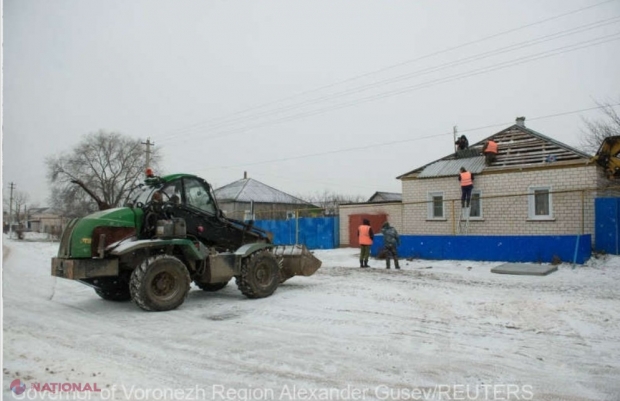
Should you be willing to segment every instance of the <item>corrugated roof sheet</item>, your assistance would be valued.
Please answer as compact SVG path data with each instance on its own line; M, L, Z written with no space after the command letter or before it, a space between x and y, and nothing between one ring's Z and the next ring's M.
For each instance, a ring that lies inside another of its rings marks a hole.
M526 127L522 123L513 125L470 146L468 150L469 154L481 153L484 142L493 137L498 144L498 154L496 159L490 167L496 170L533 167L559 162L574 163L587 163L591 157L587 154ZM447 176L458 173L459 164L455 169L452 163L464 163L463 166L474 173L484 170L484 160L479 171L477 162L463 162L469 158L457 158L457 154L451 153L438 161L430 163L401 175L395 178L400 179L414 175L419 178L425 178Z
M250 178L236 181L215 190L215 196L218 201L248 202L269 203L296 204L309 204L309 203Z
M386 192L381 192L379 191L377 192L371 196L367 202L383 202L398 201L402 201L402 194L400 193Z
M475 174L482 172L485 166L485 156L479 156L477 157L449 160L440 160L425 167L418 176L418 178L430 178L450 176L455 176L459 174L461 167L465 167L465 169Z

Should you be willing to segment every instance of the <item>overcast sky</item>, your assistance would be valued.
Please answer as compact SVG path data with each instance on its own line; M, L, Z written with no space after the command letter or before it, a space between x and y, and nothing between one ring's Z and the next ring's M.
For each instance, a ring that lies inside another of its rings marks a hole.
M526 126L575 147L583 129L582 118L600 118L597 110L536 119L597 106L595 101L620 101L620 0L470 0L391 0L201 1L118 0L4 0L3 9L3 191L13 182L43 207L50 190L45 177L45 158L73 148L85 134L99 130L116 131L144 141L149 137L163 154L163 171L196 173L218 187L242 178L244 170L252 178L296 196L326 191L369 197L376 191L401 192L401 183L395 177L453 152L453 125L464 132L473 143L513 124L517 116L526 116Z

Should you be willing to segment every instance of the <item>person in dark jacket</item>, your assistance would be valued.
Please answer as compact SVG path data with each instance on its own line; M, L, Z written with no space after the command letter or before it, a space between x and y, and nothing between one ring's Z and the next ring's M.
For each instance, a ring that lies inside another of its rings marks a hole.
M461 135L454 144L457 145L457 150L463 150L468 149L469 145L467 137L465 135Z
M368 261L370 254L370 247L373 243L374 235L372 228L371 228L369 220L363 218L363 223L358 228L358 238L361 250L360 253L360 268L369 268Z
M382 231L386 253L386 269L390 269L390 259L394 259L395 269L400 269L397 251L397 248L400 244L400 239L397 230L393 227L386 221L382 227Z

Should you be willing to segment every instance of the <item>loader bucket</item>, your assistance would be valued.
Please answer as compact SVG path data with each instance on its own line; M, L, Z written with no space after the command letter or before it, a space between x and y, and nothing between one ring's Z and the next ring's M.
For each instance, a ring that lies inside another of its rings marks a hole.
M281 283L296 275L309 276L313 275L320 267L322 262L318 259L303 245L289 245L281 246L275 246L272 251L280 260L281 257Z

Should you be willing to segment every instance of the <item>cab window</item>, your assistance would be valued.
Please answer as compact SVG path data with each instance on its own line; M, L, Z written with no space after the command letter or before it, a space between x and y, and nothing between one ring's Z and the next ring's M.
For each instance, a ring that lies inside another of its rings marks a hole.
M215 214L215 205L206 185L194 179L184 179L186 204L211 214Z

